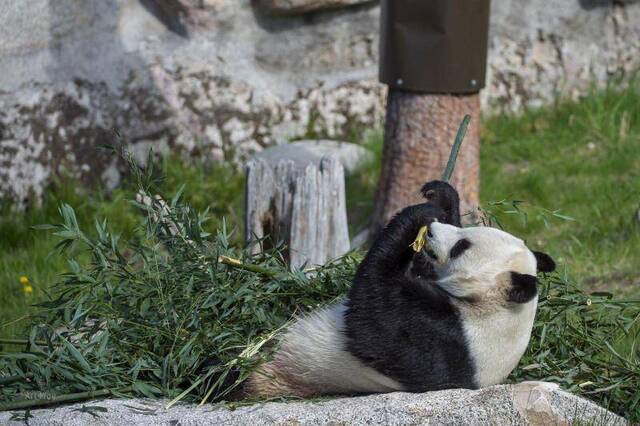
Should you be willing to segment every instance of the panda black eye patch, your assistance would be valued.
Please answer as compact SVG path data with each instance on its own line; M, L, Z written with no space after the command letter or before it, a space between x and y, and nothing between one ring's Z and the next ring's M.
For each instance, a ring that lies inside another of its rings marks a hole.
M454 259L458 257L464 253L465 251L471 247L471 243L468 239L464 238L455 243L453 247L451 248L450 253L450 259Z

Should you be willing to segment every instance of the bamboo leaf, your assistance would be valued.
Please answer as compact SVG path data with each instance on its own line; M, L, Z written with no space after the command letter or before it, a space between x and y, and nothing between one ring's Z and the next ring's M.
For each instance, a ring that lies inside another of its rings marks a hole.
M61 337L62 342L72 356L85 371L90 373L92 370L91 366L77 348L67 340Z

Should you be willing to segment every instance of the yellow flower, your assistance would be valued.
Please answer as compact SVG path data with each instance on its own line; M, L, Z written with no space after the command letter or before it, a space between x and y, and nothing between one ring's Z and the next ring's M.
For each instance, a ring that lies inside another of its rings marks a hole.
M23 288L24 293L28 295L30 295L33 291L33 287L30 285L25 285Z
M19 282L23 285L29 285L29 280L27 276L22 276L19 278Z

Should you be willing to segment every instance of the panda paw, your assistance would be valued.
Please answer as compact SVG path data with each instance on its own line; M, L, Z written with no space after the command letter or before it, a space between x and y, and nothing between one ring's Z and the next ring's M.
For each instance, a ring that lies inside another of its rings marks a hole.
M440 222L447 223L456 226L461 226L460 222L459 203L459 197L457 191L449 184L443 181L434 180L426 183L420 191L429 204L437 207L441 209L446 213L443 216L438 218Z

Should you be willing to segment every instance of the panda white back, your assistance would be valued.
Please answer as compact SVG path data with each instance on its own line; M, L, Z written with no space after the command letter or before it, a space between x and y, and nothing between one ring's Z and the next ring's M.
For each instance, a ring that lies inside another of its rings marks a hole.
M261 370L250 378L247 384L249 393L253 395L267 397L284 394L294 395L303 397L330 394L375 393L398 391L403 390L402 385L367 366L347 351L344 327L346 306L343 300L302 317L289 327L282 339L282 343L273 360L265 365Z

